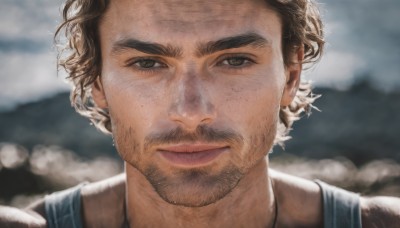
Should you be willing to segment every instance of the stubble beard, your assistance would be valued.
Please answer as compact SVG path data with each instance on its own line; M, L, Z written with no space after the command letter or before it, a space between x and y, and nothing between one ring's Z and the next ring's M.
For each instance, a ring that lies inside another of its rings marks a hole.
M134 131L130 128L128 129L118 128L118 132L115 138L118 151L125 161L130 165L137 169L147 180L162 199L170 204L187 207L203 207L215 203L232 192L246 173L261 160L265 158L273 144L276 132L276 124L265 129L266 131L254 135L248 139L248 150L246 158L238 165L230 162L217 171L209 167L186 169L177 169L167 172L153 162L149 165L144 164L141 155L151 154L153 152L146 149L151 145L161 143L166 143L178 141L195 141L198 139L208 142L212 142L225 140L236 149L243 148L245 141L240 135L230 132L220 132L204 126L199 126L195 134L188 134L179 129L160 135L152 135L144 147L142 153L138 153L139 144L135 140ZM234 153L240 151L231 151Z
M230 165L218 173L212 173L208 168L201 168L186 170L177 170L171 175L167 175L157 167L152 166L142 172L158 194L163 200L171 204L186 207L202 207L214 203L223 198L235 188L244 174L236 167L232 165Z

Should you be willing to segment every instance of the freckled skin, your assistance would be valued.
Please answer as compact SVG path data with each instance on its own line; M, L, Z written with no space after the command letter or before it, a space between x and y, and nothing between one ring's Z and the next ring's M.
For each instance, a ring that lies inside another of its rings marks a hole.
M102 71L100 79L93 89L94 99L100 107L109 109L112 123L112 130L118 152L126 162L127 183L129 211L130 217L140 227L140 221L145 221L147 226L160 224L156 217L146 220L146 211L151 211L153 206L160 209L160 219L178 214L187 215L178 217L165 227L187 226L194 214L201 215L198 221L199 227L211 221L205 218L215 217L215 213L223 214L235 209L228 202L234 202L249 211L257 201L258 205L252 216L239 216L242 223L248 225L251 219L253 227L264 226L272 222L271 189L266 173L267 161L265 157L272 146L276 133L280 105L288 105L293 97L291 91L296 89L295 84L287 82L298 80L301 66L285 68L281 51L281 25L279 17L261 1L175 1L141 1L113 0L99 25L102 56ZM156 150L157 145L144 147L146 139L155 134L166 134L178 128L188 134L196 134L201 127L218 131L232 132L241 142L223 141L224 145L229 146L229 152L222 154L209 165L191 169L176 167L162 160ZM256 33L265 38L266 44L258 48L250 46L224 50L202 56L197 56L199 44L247 33ZM132 38L151 43L157 43L179 48L183 54L179 57L155 56L132 49L114 53L113 46L118 40ZM157 65L148 70L137 64L126 65L131 59L140 58L154 58ZM246 62L236 67L227 62L230 56L239 57L246 56ZM254 198L249 197L244 201L243 192L250 196L252 191L266 193ZM232 221L215 221L215 225L227 224ZM143 192L142 196L137 199L135 192ZM197 226L190 222L192 228Z

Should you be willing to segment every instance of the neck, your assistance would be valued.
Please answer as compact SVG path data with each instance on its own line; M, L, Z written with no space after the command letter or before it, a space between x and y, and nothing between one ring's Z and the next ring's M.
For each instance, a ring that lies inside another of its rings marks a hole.
M263 159L244 176L234 190L221 200L207 206L201 207L186 207L173 205L166 202L155 192L153 188L143 175L133 167L126 163L127 184L126 186L127 198L127 216L131 227L157 227L161 224L165 227L272 227L275 215L274 198L273 191L268 173L268 159Z

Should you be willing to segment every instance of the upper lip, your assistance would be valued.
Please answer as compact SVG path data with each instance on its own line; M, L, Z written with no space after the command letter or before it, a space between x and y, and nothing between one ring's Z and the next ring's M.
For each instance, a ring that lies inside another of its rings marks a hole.
M204 152L212 150L225 148L227 147L226 145L208 144L198 143L194 143L196 144L181 144L173 145L163 146L159 148L160 151L164 151L180 153L189 153L200 152Z

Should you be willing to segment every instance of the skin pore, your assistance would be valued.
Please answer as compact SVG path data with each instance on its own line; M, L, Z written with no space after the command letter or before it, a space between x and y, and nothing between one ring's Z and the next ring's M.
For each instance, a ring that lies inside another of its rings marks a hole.
M265 157L272 147L277 129L279 106L288 106L296 93L302 64L284 66L281 48L281 23L277 14L268 8L264 1L217 0L213 1L142 1L112 0L99 26L99 31L102 54L102 72L92 89L93 98L98 106L109 110L112 124L112 130L118 152L126 163L127 216L132 227L157 227L160 223L167 227L202 227L206 225L214 227L271 227L275 216L273 191L268 173L268 161ZM211 158L203 162L198 162L203 154L191 151L211 151ZM293 57L293 62L300 62L303 56L300 49Z

